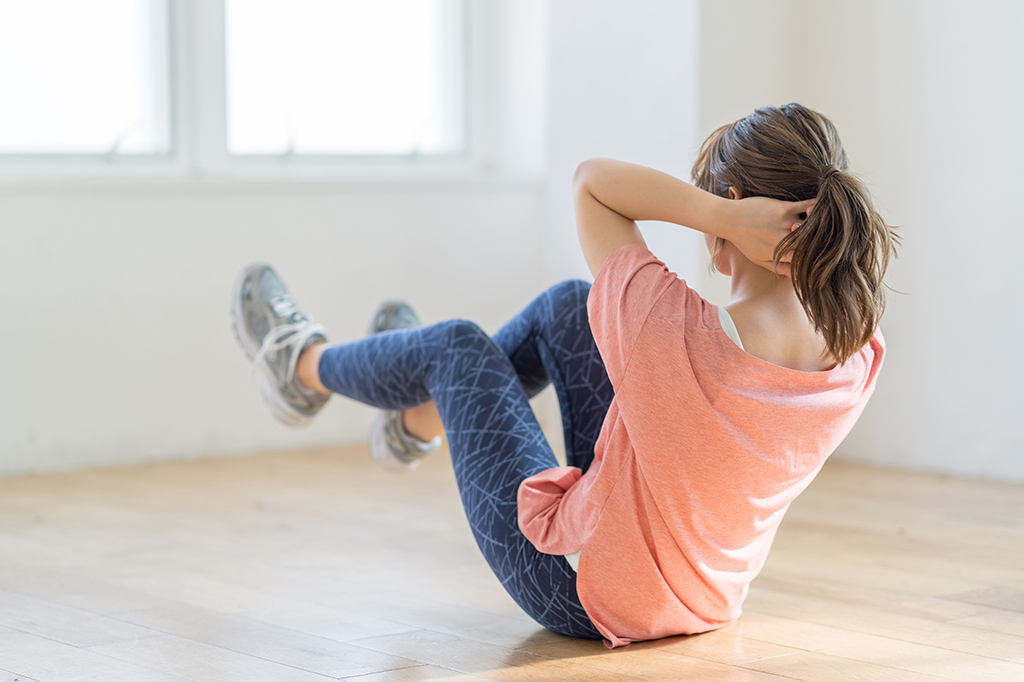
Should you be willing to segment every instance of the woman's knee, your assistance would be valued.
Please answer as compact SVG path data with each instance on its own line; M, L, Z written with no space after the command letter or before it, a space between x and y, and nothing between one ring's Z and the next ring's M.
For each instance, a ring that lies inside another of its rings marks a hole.
M587 282L582 280L567 280L553 286L547 291L548 301L548 312L540 322L545 328L548 336L567 325L578 326L587 322L587 301L591 285Z
M452 319L440 324L447 331L449 345L462 347L467 346L479 347L494 343L488 334L482 330L478 324L472 321L464 319Z
M575 279L560 282L551 287L549 291L555 298L568 300L577 303L581 300L585 303L590 291L591 284L585 280Z

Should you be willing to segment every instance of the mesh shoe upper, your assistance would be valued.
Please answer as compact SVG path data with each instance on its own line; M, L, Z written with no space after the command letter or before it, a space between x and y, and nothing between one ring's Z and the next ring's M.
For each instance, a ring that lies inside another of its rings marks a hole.
M422 323L413 309L403 301L394 300L382 303L375 312L371 320L368 331L370 335L384 331L420 327Z
M255 264L246 268L240 275L236 285L233 310L236 335L247 354L264 372L266 379L263 386L263 393L275 417L289 425L305 424L327 401L329 397L301 385L295 377L296 366L302 350L311 343L327 341L323 327L304 314L291 297L273 268L264 264Z

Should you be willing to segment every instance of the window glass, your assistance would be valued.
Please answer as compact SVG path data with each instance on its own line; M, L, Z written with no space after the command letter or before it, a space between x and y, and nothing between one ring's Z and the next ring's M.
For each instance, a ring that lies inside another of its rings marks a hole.
M0 154L151 154L169 151L167 6L160 0L0 0L0 92L5 93L0 111Z
M226 0L227 136L230 154L318 154L403 155L448 153L460 150L463 138L461 71L463 50L458 0Z

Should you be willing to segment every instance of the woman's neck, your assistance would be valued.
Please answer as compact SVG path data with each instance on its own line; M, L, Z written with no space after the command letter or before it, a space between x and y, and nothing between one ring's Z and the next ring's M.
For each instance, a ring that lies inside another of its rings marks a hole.
M803 371L820 371L835 365L827 354L824 341L815 330L799 301L790 278L777 275L743 258L743 262L732 262L731 301L726 307L737 327L744 349L751 354L774 364Z
M802 309L790 278L777 275L748 261L738 262L733 261L732 268L730 302L727 307L739 304L747 304L768 305L774 308L793 311Z

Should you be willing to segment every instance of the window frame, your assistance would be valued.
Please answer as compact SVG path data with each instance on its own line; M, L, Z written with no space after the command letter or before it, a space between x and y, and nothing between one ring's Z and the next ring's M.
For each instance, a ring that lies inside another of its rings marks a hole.
M495 13L488 3L455 0L454 20L461 24L462 44L455 48L461 52L462 151L448 153L415 155L280 154L238 155L229 153L227 140L225 0L167 0L167 43L169 148L166 153L136 154L0 154L0 182L44 180L214 180L237 181L418 179L436 175L463 177L494 167L486 140L493 126L481 121L489 93L485 71L493 60L486 41L481 39Z
M163 0L164 32L162 39L166 46L166 88L165 99L167 104L168 148L166 152L159 152L123 154L113 153L117 149L102 153L43 152L0 153L0 179L13 172L18 173L44 172L54 169L62 169L69 173L84 173L114 166L122 166L127 169L142 171L165 165L175 152L175 121L177 110L175 103L176 80L175 76L176 58L176 30L173 7L177 0Z

